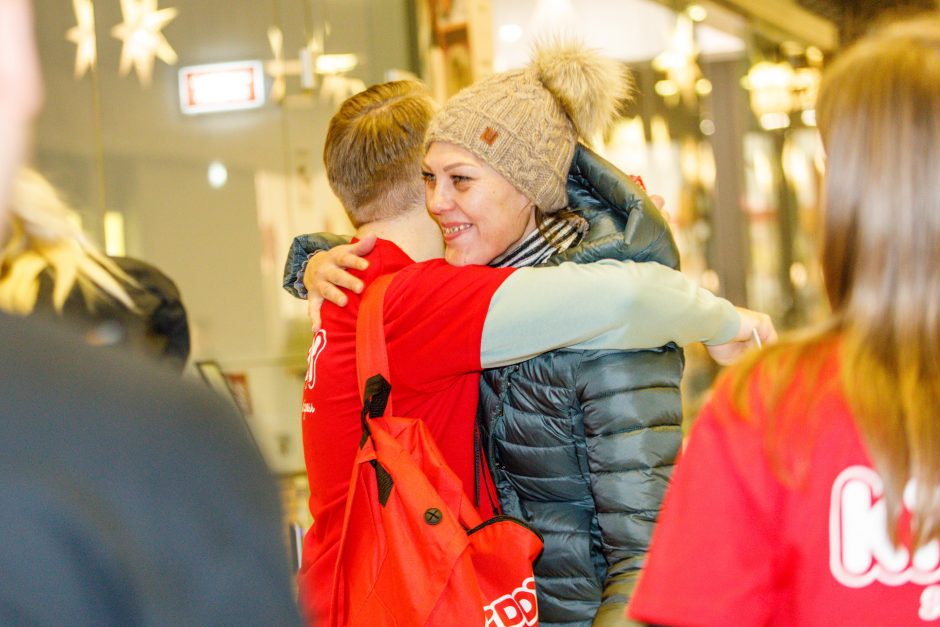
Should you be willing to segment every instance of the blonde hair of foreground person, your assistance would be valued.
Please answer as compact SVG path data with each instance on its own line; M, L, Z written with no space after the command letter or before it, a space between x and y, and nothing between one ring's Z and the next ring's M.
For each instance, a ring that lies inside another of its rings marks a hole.
M20 168L13 183L9 209L9 237L0 250L0 310L27 316L35 307L39 293L41 276L48 271L52 280L52 303L57 312L61 312L68 297L76 286L80 289L89 308L107 295L135 312L137 308L124 286L136 283L111 260L97 250L80 228L77 214L67 206L52 185L40 173L28 168Z
M812 402L819 390L818 373L828 352L820 347L838 342L841 367L840 384L877 472L883 477L889 531L896 540L904 488L911 478L919 488L912 509L911 533L916 547L940 537L940 451L940 303L940 81L940 13L924 18L889 26L842 53L827 70L821 86L817 106L817 120L827 154L825 205L822 234L822 267L833 316L825 327L766 349L733 376L734 396L739 412L748 416L748 408L762 405L768 408L770 457L778 475L788 483L805 479L814 425L790 426L775 418ZM799 364L805 368L798 394L789 394L788 386ZM756 383L747 379L759 367Z

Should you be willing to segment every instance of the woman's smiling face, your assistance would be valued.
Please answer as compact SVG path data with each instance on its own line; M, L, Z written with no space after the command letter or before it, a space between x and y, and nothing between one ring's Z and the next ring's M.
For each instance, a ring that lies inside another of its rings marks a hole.
M445 245L445 260L452 265L484 265L510 248L535 229L535 212L532 202L505 178L470 152L453 144L435 141L429 147L422 166L428 211L441 227Z

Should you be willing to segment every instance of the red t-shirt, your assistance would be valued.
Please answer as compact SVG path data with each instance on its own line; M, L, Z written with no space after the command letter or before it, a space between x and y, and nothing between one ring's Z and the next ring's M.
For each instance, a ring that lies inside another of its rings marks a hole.
M395 414L423 419L452 470L461 478L468 496L473 498L474 474L473 435L479 389L481 335L491 296L514 269L497 269L479 266L456 268L439 259L416 264L393 243L380 239L368 257L370 265L365 272L353 272L368 286L379 275L399 271L387 291L384 304L384 320ZM356 374L355 327L361 296L349 293L349 303L342 309L326 302L321 311L322 329L315 335L308 357L308 370L303 393L302 426L306 466L311 493L310 508L315 523L305 536L299 585L302 605L311 623L328 615L328 600L350 478L361 435L360 414L362 404ZM487 518L493 511L481 503L481 514Z
M667 625L907 625L940 620L940 544L936 540L918 550L912 558L907 548L895 549L888 539L881 480L873 469L838 383L838 364L834 349L814 387L812 402L793 408L792 415L773 416L776 425L798 441L809 433L809 452L806 479L787 487L773 470L765 444L769 430L767 416L757 413L743 420L730 404L727 385L719 387L697 421L666 497L647 561L628 612L633 619ZM798 459L793 447L785 449L790 460Z

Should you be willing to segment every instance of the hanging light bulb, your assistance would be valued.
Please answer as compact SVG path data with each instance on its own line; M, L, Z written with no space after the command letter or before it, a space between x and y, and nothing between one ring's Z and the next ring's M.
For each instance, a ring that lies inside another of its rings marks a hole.
M762 128L769 130L784 128L790 125L789 114L795 104L792 89L794 74L792 66L785 62L775 63L767 61L762 61L752 66L748 72L746 84L750 94L750 105Z
M686 12L690 19L695 22L702 22L707 18L708 14L707 10L701 4L693 3L686 7Z
M686 103L692 103L696 96L696 83L701 77L701 72L697 62L698 50L694 35L694 23L687 13L679 13L676 18L675 29L671 37L667 48L653 59L652 64L655 70L666 73L666 79L656 86L657 91L667 99L672 98L678 93Z

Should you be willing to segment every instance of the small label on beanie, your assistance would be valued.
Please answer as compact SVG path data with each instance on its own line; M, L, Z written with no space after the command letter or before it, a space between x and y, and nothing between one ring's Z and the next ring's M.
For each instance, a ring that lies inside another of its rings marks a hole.
M498 137L499 133L490 127L486 127L482 134L481 133L480 139L488 145L492 146L492 145Z

